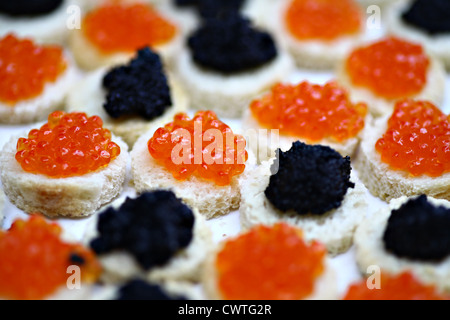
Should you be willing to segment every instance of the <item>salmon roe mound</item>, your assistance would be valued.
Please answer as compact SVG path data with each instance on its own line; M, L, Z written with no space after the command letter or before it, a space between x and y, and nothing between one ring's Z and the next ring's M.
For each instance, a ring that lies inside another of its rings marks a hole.
M389 37L367 46L358 48L351 53L346 62L347 71L351 81L354 85L364 87L370 90L377 95L389 99L395 99L409 97L420 92L424 87L427 81L427 73L430 61L427 55L421 45L413 43L394 37Z
M43 46L35 44L31 39L20 39L11 33L0 39L0 101L8 105L13 106L20 101L34 98L40 95L47 84L55 82L58 78L67 68L67 63L63 55L63 50L61 47L48 45Z
M250 107L253 116L262 126L279 130L281 134L286 135L298 136L310 141L316 141L330 137L340 142L357 135L364 126L367 107L364 103L353 104L350 100L346 91L341 88L334 82L329 82L322 86L305 81L296 85L286 84L277 84L273 86L270 92L261 98L251 102Z
M381 273L380 280L380 285L379 289L375 288L369 289L365 280L351 285L345 295L343 300L449 300L450 296L439 293L435 286L424 284L417 280L412 273L407 271L396 275L390 275L385 273Z
M439 176L450 171L450 117L442 113L443 112L430 102L407 99L396 103L393 113L388 122L388 126L387 130L381 138L376 142L375 146L376 150L380 153L382 161L388 164L394 169L409 172L412 176L427 175L433 177Z
M300 40L312 40L316 39L328 41L344 36L355 34L361 30L363 13L358 4L353 0L293 0L287 10L285 17L286 25L290 33L296 38Z
M111 141L111 132L103 127L103 122L99 116L88 117L85 113L67 113L60 111L55 111L49 115L48 122L39 129L34 129L30 131L27 138L19 138L15 158L20 164L24 171L46 175L52 178L62 178L74 176L80 176L97 170L106 166L120 154L120 148L115 142Z
M172 40L177 32L176 26L158 14L156 10L149 5L143 4L131 4L109 3L98 8L85 15L83 29L88 39L101 51L107 54L117 52L133 52L144 47L148 46L152 47L164 44Z
M198 111L191 120L186 113L179 113L174 117L174 121L156 130L153 136L148 142L148 149L150 154L158 163L166 168L177 180L184 180L194 175L208 181L212 181L217 185L222 186L229 185L233 177L240 174L244 171L248 155L245 149L246 141L241 135L235 135L229 126L220 121L213 111Z
M61 240L62 228L57 224L48 222L42 217L38 215L33 215L27 220L19 219L13 222L10 229L6 231L0 231L0 297L8 299L43 299L54 293L58 289L65 286L71 274L68 270L68 266L75 265L80 267L81 281L85 283L94 283L98 278L101 272L101 267L93 252L80 244L68 243Z
M324 267L323 261L327 251L323 245L315 241L308 244L303 239L301 230L284 223L278 223L272 226L257 226L236 238L225 242L224 246L218 254L215 263L219 289L224 299L237 300L295 300L305 298L313 292L315 281L323 273Z

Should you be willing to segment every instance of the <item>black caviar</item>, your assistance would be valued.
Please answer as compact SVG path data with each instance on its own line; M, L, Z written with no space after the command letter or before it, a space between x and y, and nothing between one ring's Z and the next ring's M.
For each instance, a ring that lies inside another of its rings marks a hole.
M283 152L278 149L277 153L277 157L271 168L272 172L276 172L270 176L269 184L265 191L266 198L278 209L284 212L292 210L301 215L310 213L320 215L325 213L340 206L348 189L356 186L350 180L351 166L350 157L343 157L336 151L328 146L316 145L310 145L297 141L292 146L290 150Z
M151 284L143 280L139 279L132 279L126 283L121 286L118 291L118 296L116 300L186 300L186 298L182 296L176 296L172 297L167 294L159 285L155 284Z
M108 114L113 118L119 118L123 116L140 116L147 120L151 120L163 114L172 104L171 94L160 56L154 52L149 48L145 48L138 51L136 57L127 65L115 67L106 74L103 79L103 87L107 90L106 100L104 107Z
M53 12L55 10L62 4L63 0L0 0L0 12L8 15L17 16L35 16L42 15Z
M450 209L440 206L436 206L430 203L425 195L420 196L409 200L398 209L392 211L391 215L388 220L383 236L384 245L387 250L399 257L416 260L429 261L438 261L450 256Z
M206 19L203 23L188 39L188 45L191 50L193 59L199 66L224 73L235 73L249 70L260 67L265 64L273 60L277 55L277 51L275 43L273 39L269 33L254 28L251 24L250 20L235 12L212 19Z
M450 32L450 0L414 0L406 11L402 13L402 19L407 23L422 30L423 31L431 35L435 35Z
M111 207L100 214L97 226L98 237L91 241L90 246L97 254L109 253L115 250L123 250L131 254L145 271L156 266L162 266L167 262L180 250L188 246L193 237L194 215L190 208L175 196L172 191L157 191L144 193L135 199L127 198L118 210Z
M197 12L201 18L214 18L227 13L231 11L239 11L242 7L245 1L246 0L175 0L175 4L180 7L193 7Z

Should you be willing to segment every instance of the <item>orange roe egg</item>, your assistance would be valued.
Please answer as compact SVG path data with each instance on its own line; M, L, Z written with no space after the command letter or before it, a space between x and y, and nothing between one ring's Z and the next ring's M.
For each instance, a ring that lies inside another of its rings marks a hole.
M331 137L339 142L355 136L359 133L364 126L367 107L364 103L353 104L350 100L346 91L341 88L334 82L329 82L322 86L305 81L296 85L284 84L277 84L273 86L270 92L261 98L251 102L250 107L253 116L262 126L278 130L282 135L297 136L310 141L316 141Z
M314 40L316 39L328 41L333 40L342 36L346 36L354 34L360 31L362 27L362 22L363 14L362 10L354 0L293 0L290 4L286 12L285 19L288 30L294 37L300 40Z
M215 263L219 289L224 299L237 300L296 300L305 298L313 292L315 283L318 277L323 273L326 250L323 245L315 241L307 244L302 237L302 231L284 223L278 223L272 226L256 226L249 231L231 240L226 241L217 256Z
M365 280L351 285L344 296L344 300L449 300L450 296L439 293L435 286L423 284L415 278L411 272L406 271L396 275L390 275L385 273L381 273L380 280L380 285L379 289L375 288L369 289Z
M93 252L79 244L66 243L60 239L62 231L61 227L55 223L49 223L42 217L38 215L33 215L27 220L15 220L8 231L0 231L0 297L8 299L44 299L71 281L69 278L74 272L67 268L73 265L79 267L80 280L84 283L92 283L97 280L101 272L101 268Z
M55 82L58 78L67 68L67 63L63 55L63 51L61 47L49 45L38 45L29 39L20 39L11 33L0 39L0 101L8 105L14 106L18 102L39 96L43 91L47 84Z
M427 73L430 62L428 57L421 45L413 43L394 37L389 37L364 47L357 48L351 53L346 62L346 68L351 81L356 86L365 87L377 95L389 99L395 99L409 97L420 92L424 87L427 81Z
M433 177L439 176L450 171L450 117L443 114L441 110L428 101L417 101L406 99L396 103L393 113L388 122L388 128L381 138L377 141L375 147L381 156L381 161L387 163L394 169L409 172L412 176L427 175Z
M153 47L165 44L174 38L177 32L177 27L160 15L154 8L149 5L143 4L131 4L109 3L98 8L88 13L83 20L83 29L88 39L101 51L107 54L117 52L133 52L147 46Z
M120 154L120 148L115 142L111 141L111 132L103 127L103 121L97 116L88 117L85 113L67 113L60 111L55 111L49 115L48 122L39 129L34 129L30 131L27 138L19 138L15 158L20 164L24 171L46 175L52 178L62 178L83 175L97 170L106 166Z
M174 117L174 121L156 130L153 136L148 142L148 149L150 154L158 163L166 168L177 180L184 180L194 175L208 181L212 181L219 186L229 185L233 177L240 174L244 171L248 155L245 149L246 141L242 136L233 134L231 128L218 119L215 113L211 111L198 111L191 120L185 113L179 113Z

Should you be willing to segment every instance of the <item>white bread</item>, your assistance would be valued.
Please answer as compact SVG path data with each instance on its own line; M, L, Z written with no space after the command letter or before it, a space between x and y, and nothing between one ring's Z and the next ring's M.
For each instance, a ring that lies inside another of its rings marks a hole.
M85 35L83 29L84 28L71 30L69 35L68 44L79 67L87 71L92 71L98 68L115 66L129 62L134 57L134 52L104 53L95 46ZM168 68L172 68L173 63L176 56L183 46L183 37L182 26L175 21L170 21L177 26L177 34L167 43L152 47L162 58L164 63ZM159 13L167 18L167 14L161 13L158 7ZM141 2L138 0L133 0L132 2Z
M384 247L383 236L391 211L398 208L409 199L403 196L390 201L389 206L382 207L369 218L360 225L355 233L354 241L355 245L355 258L362 273L366 273L368 267L374 265L379 266L382 272L385 271L389 273L395 274L410 270L423 282L429 284L437 285L438 288L445 290L450 290L450 257L445 258L443 261L437 263L416 261L404 258L400 258L389 252ZM428 201L435 205L445 206L446 208L450 208L450 203L445 200L428 197Z
M333 300L338 298L337 279L337 274L330 262L330 258L326 255L324 262L324 271L316 280L313 292L303 300ZM202 284L206 299L213 300L224 300L217 283L217 274L215 264L218 253L221 251L227 240L223 240L217 244L206 260L204 270L202 277ZM258 266L248 266L250 269ZM301 281L301 279L291 279L294 281L296 280ZM246 261L242 261L243 265L247 263ZM239 237L238 233L235 237ZM268 281L270 281L270 274Z
M314 142L310 142L300 137L289 136L275 133L271 134L271 130L262 128L249 109L247 109L244 113L242 124L244 135L247 138L248 144L254 154L256 155L259 162L268 160L275 156L275 152L279 148L283 151L288 151L291 147L293 142L300 141L310 144L319 144L328 146L340 153L340 155L353 157L359 144L362 134L363 128L356 137L350 138L340 142L337 141L332 138L327 138ZM372 120L369 114L364 123L368 123Z
M274 207L266 197L264 192L268 185L271 174L270 168L275 158L270 159L272 160L265 161L260 165L247 173L241 181L240 185L242 196L239 210L242 229L246 230L256 225L261 224L271 225L281 221L300 228L304 233L305 241L318 240L326 246L329 253L333 256L347 251L351 247L354 230L365 217L368 207L368 195L367 191L354 172L351 173L351 181L355 183L355 188L349 188L340 207L336 209L331 210L323 215L299 215L294 212L288 212L284 213Z
M203 216L199 214L197 210L193 208L195 220L193 230L193 236L192 240L187 247L179 251L163 266L154 267L146 272L129 253L125 251L116 250L113 252L99 255L98 257L103 268L101 279L105 284L117 284L138 277L143 278L151 282L162 283L167 283L174 282L171 287L175 292L177 288L177 283L182 287L187 283L191 282L191 288L194 282L198 282L202 273L204 261L212 249L212 234L210 229L207 225ZM98 235L97 227L98 215L97 213L86 227L83 242L87 244ZM114 206L119 204L115 201Z
M11 32L20 37L30 37L37 42L42 43L60 44L62 45L66 44L70 31L67 25L68 18L70 17L68 8L75 5L76 6L80 5L79 0L64 0L64 2L54 11L50 13L36 17L14 17L3 14L0 14L0 38Z
M370 113L375 117L380 117L392 113L396 99L386 99L375 94L370 90L366 88L353 85L346 70L345 64L346 58L344 58L338 65L336 71L336 79L343 87L347 89L352 100L365 101L368 105ZM430 60L430 65L427 74L427 81L423 89L418 93L408 98L423 100L429 100L439 106L443 101L444 97L446 76L445 69L440 61L428 53Z
M219 117L237 118L241 117L244 111L255 96L272 86L273 84L282 80L289 76L294 66L291 57L284 51L279 49L277 57L272 61L252 71L244 72L228 75L198 67L193 60L189 50L183 50L179 56L176 65L176 72L190 96L190 107L195 110L214 110Z
M402 20L401 15L408 7L411 2L409 1L396 1L389 5L386 11L386 26L387 32L408 40L420 43L426 47L428 51L441 61L448 70L450 69L450 32L447 34L442 34L430 36L425 32L413 26L407 24Z
M375 145L378 139L386 132L388 116L376 120L373 126L365 130L356 159L354 164L358 171L361 180L372 194L386 201L403 196L410 196L424 194L432 197L450 200L450 172L435 178L424 175L415 177L410 176L409 173L398 170L392 170L389 165L381 161L381 156L375 149Z
M194 176L182 181L175 179L171 173L167 171L164 167L158 164L149 153L147 144L156 129L155 127L139 138L135 144L131 152L131 170L134 187L138 193L159 189L171 190L189 206L198 209L201 214L208 220L218 216L224 215L234 210L238 209L241 196L239 188L239 180L242 175L233 177L230 184L226 186L217 186L212 182L203 180Z
M54 179L41 174L34 174L25 172L15 158L16 148L18 137L13 137L4 146L0 155L1 178L4 191L12 204L27 213L39 212L50 218L63 217L71 218L88 216L120 194L126 177L126 172L129 159L128 146L119 138L113 136L112 140L120 146L122 152L107 166L99 170L82 176Z
M66 97L78 79L79 81L80 75L73 61L67 52L66 52L65 56L68 62L67 69L59 76L55 82L46 84L42 93L37 97L26 100L20 101L13 106L0 102L0 124L23 124L36 122L45 120L52 111L59 110L64 110Z
M150 121L137 117L132 117L124 119L115 119L109 116L103 107L106 100L106 91L102 86L103 77L107 72L108 68L101 68L88 74L74 86L73 90L68 94L66 109L69 112L77 111L86 113L89 115L97 115L101 117L104 123L104 127L108 128L114 134L121 137L131 148L136 141L138 137L156 125L168 122L177 113L186 111L188 104L188 96L173 74L168 74L168 83L171 91L172 105L159 117Z

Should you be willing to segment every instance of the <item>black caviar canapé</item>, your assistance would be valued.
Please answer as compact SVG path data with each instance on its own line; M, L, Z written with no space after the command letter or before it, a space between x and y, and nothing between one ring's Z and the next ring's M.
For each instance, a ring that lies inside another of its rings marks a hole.
M35 16L44 15L52 12L58 8L62 4L64 0L0 0L0 13L2 13L13 16Z
M383 235L384 248L398 257L424 261L438 261L450 256L450 209L443 206L437 206L429 202L427 196L422 195L418 197L410 199L399 208L393 211L388 219L386 228Z
M106 90L106 100L104 107L107 113L113 118L119 118L123 116L138 116L147 120L151 120L163 114L172 104L171 93L160 56L147 47L138 51L136 57L130 61L128 65L115 67L106 74L103 79L103 86Z
M403 21L410 25L415 27L428 34L433 35L445 34L450 32L450 0L415 0L410 5L408 9L402 13L402 17Z
M160 285L156 284L149 283L141 279L133 279L121 285L118 291L117 300L186 300L186 298L182 296L170 296L162 289Z
M145 193L134 199L127 198L123 204L117 209L110 207L100 214L97 226L98 236L91 241L91 248L99 255L119 250L125 251L132 255L144 270L157 266L161 266L168 262L178 251L187 247L193 238L194 215L190 208L186 205L170 191L159 190Z
M191 51L194 62L201 67L226 74L235 73L251 70L260 67L273 60L277 55L277 49L274 41L272 37L269 33L254 28L249 20L236 12L229 13L213 19L206 19L198 29L191 34L188 40L188 45Z
M288 151L283 152L278 149L277 156L271 168L273 174L270 177L269 184L265 191L266 198L278 209L284 212L291 210L301 215L310 213L319 215L324 214L333 209L340 207L348 188L352 188L356 185L350 181L351 166L350 157L343 157L336 151L328 146L316 145L310 145L297 141L292 146Z
M212 18L217 17L230 11L239 11L243 6L246 0L175 0L175 4L180 7L190 7L194 8L201 18Z

